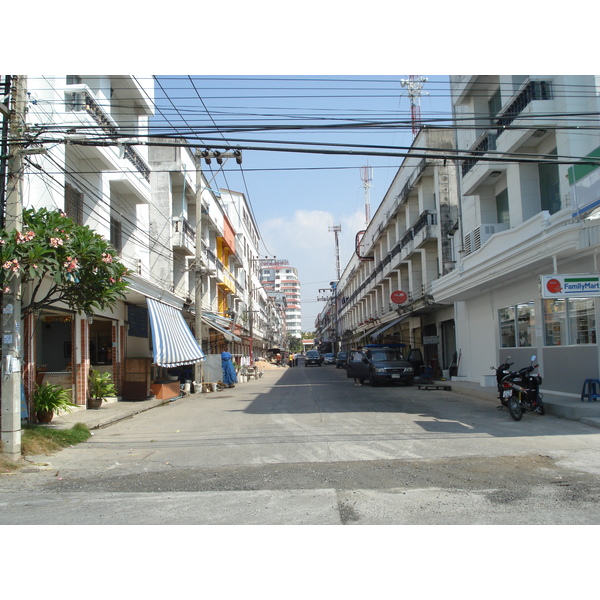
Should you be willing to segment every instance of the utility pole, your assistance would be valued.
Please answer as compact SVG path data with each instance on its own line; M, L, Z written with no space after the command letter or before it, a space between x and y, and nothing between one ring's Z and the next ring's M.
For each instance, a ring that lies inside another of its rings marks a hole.
M335 239L336 261L336 268L337 282L330 282L332 294L333 322L333 338L332 351L337 355L338 347L338 317L337 294L337 285L339 282L341 275L340 269L339 246L339 234L341 231L341 225L333 226L329 226L329 231L334 233Z
M365 215L365 225L368 226L370 219L370 194L369 190L372 186L371 184L373 172L372 167L369 167L367 162L367 166L361 167L361 178L363 182L364 193Z
M200 160L196 157L196 212L195 235L195 296L194 300L195 304L195 334L198 344L202 349L202 318L203 314L202 307L202 234L202 177L201 164ZM202 390L203 372L203 361L198 361L195 365L194 379ZM200 391L195 388L195 392Z
M249 356L250 366L254 366L254 352L253 348L254 342L254 328L253 305L253 264L257 259L253 259L251 254L249 260L248 285L249 315Z
M11 460L16 461L21 458L21 399L22 379L21 368L22 362L21 345L21 276L15 272L9 287L2 295L2 365L1 430L2 452ZM8 179L6 189L5 226L6 231L20 230L22 217L23 191L23 182L22 171L23 163L20 144L9 144L8 171ZM17 140L23 137L25 117L27 76L11 76L11 98L9 122L9 140Z
M336 262L336 273L338 281L339 281L341 275L340 270L339 246L339 234L341 231L341 225L329 226L329 231L334 232L335 240Z
M217 150L211 150L207 148L203 150L197 150L195 154L196 166L196 227L195 238L196 242L195 251L195 321L196 339L200 347L202 347L202 260L202 195L203 189L208 189L208 186L203 187L201 163L202 157L209 166L211 163L211 159L215 159L219 165L223 165L226 160L230 158L234 158L238 164L242 164L242 154L241 150L227 151L222 152ZM203 362L201 361L195 364L195 381L201 385L203 378Z

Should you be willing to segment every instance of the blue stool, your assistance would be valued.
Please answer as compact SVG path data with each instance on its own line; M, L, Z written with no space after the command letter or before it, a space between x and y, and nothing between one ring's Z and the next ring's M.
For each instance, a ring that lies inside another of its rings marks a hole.
M586 379L584 383L581 395L581 399L582 403L586 398L588 402L595 401L600 397L600 380L596 379Z

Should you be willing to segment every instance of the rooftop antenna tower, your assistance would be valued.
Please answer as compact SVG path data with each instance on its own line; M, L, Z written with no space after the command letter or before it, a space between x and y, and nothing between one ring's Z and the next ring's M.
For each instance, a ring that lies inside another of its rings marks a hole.
M364 193L365 197L365 224L368 225L370 221L370 194L369 189L373 186L369 183L372 181L372 167L369 167L367 162L367 166L361 167L361 178L363 182Z
M408 80L401 80L401 87L408 87L408 94L411 104L411 116L413 139L419 133L421 116L420 111L420 97L422 93L428 94L422 91L423 84L429 80L424 77L418 77L414 75L410 75Z
M339 239L338 235L341 230L341 225L336 225L328 227L330 232L334 231L335 238L336 258L336 269L337 279L339 282L340 276L341 278L340 268L339 245Z

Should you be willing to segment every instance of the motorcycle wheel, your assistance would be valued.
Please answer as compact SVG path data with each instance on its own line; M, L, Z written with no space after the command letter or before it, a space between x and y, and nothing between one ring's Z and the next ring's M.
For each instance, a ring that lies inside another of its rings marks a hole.
M536 406L535 411L536 413L543 416L544 414L545 416L545 408L544 406L541 402Z
M517 396L513 395L508 399L507 404L508 411L510 415L513 420L517 421L521 420L523 414L523 410L520 402Z

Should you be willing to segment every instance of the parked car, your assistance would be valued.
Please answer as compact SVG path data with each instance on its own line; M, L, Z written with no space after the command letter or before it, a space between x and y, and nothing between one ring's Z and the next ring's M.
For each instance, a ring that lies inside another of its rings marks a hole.
M322 362L321 355L317 350L308 350L305 354L305 362L304 366L306 367L310 365L315 365L320 367Z
M362 351L350 351L346 365L347 377L359 379L362 384L367 379L372 387L382 383L403 383L409 386L413 384L415 374L413 366L405 357L402 351L402 346L397 344L373 344L363 347Z
M337 355L335 363L336 364L336 368L342 368L345 366L348 353L346 352L339 352Z
M335 364L335 355L332 353L326 353L324 356L324 361L323 359L324 364Z

